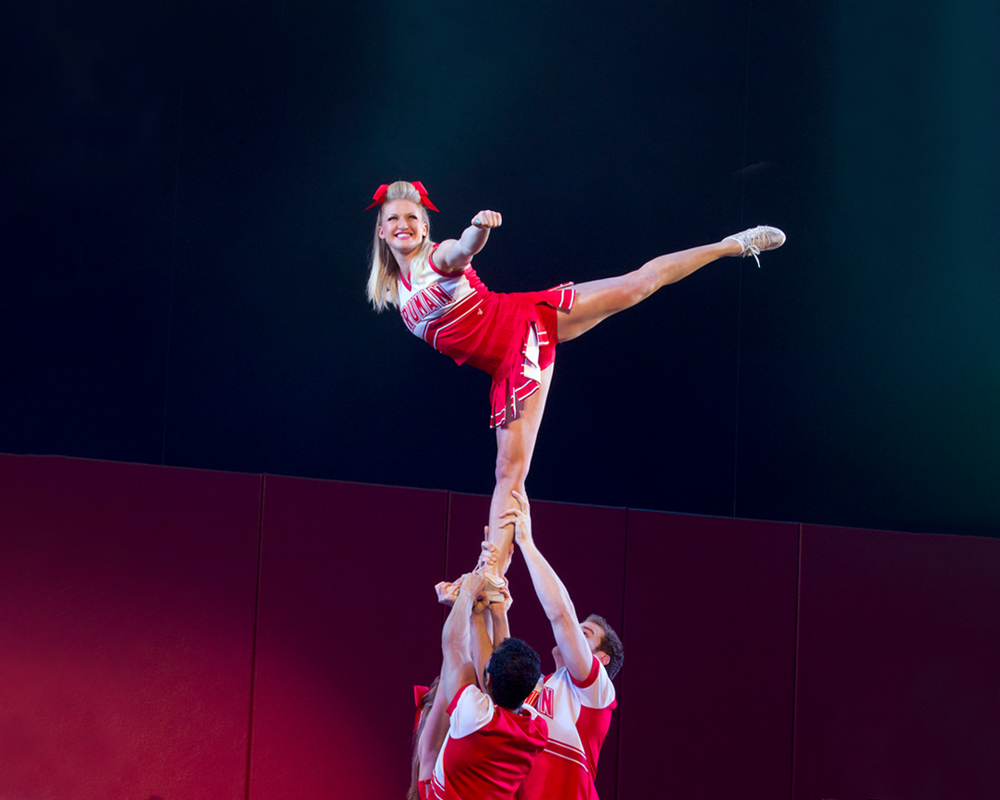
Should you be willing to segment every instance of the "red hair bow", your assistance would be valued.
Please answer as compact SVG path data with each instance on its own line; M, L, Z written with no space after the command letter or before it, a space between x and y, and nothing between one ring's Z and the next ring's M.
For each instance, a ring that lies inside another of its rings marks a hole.
M419 725L422 709L422 700L429 690L429 687L416 685L414 687L414 700L417 708L414 729L415 733Z
M421 181L413 181L412 184L420 196L422 205L436 212L440 212L429 199L427 191ZM368 206L365 211L377 205L381 205L384 201L388 190L388 184L381 184L373 196L374 202Z

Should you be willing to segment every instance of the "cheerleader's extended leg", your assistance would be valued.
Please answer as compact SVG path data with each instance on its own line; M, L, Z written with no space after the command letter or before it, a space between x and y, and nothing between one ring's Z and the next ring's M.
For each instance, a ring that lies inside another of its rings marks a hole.
M733 240L725 240L716 244L698 247L654 258L636 270L620 276L573 285L578 295L571 311L560 311L558 318L558 338L560 342L568 341L581 335L612 315L638 304L666 285L680 280L704 266L725 256L740 255L740 247Z
M518 504L511 493L515 490L526 496L525 481L529 468L551 381L554 363L541 371L540 389L524 400L516 418L508 420L505 425L496 428L497 452L495 477L496 481L490 509L488 538L501 554L506 554L513 541L513 526L499 527L499 516L510 507L518 508ZM502 556L496 570L505 562Z
M650 296L665 285L679 281L704 266L726 256L752 256L756 259L761 252L778 248L785 242L785 234L778 229L768 226L760 226L726 238L718 243L689 249L657 257L636 270L616 277L574 285L577 295L573 308L568 311L560 310L558 317L558 341L564 342L578 337L608 317L633 306Z

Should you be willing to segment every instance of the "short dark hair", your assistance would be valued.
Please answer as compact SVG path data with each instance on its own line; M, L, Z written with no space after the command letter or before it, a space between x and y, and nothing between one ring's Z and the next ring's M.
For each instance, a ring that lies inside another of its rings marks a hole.
M522 640L515 638L507 638L494 651L486 667L486 672L490 678L490 692L496 705L509 710L517 710L535 687L541 675L539 655L532 647Z
M624 658L622 641L618 635L608 623L606 619L596 614L592 614L586 619L596 624L604 631L604 635L596 648L597 652L602 652L608 655L610 660L606 668L609 677L613 679L621 668Z

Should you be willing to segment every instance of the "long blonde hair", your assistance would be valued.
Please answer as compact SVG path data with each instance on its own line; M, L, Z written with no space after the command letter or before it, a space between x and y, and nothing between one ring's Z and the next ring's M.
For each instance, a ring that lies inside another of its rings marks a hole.
M421 201L421 196L412 183L405 181L396 181L389 186L377 217L367 287L367 297L377 311L383 311L388 305L399 306L399 296L398 289L399 267L388 245L377 233L382 221L382 209L384 204L396 200L407 200L417 204L421 211L423 221L428 227L428 234L416 254L416 258L428 258L433 246L430 236L428 213Z

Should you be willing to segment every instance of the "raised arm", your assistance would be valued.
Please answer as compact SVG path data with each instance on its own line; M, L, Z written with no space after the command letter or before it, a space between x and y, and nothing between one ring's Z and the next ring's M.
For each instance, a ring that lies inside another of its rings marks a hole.
M510 637L508 613L513 600L506 582L498 588L503 598L503 602L490 602L489 607L490 616L492 623L492 643L494 648L498 647L503 640ZM497 547L488 540L488 525L484 530L485 538L481 546L482 552L476 568L487 572L500 561ZM514 546L512 541L510 547L499 574L505 574L511 562Z
M582 682L591 674L594 656L580 625L571 599L562 581L534 543L531 528L530 511L527 499L516 490L513 494L520 508L510 508L501 515L501 521L514 527L514 538L520 548L531 577L538 598L549 620L564 663L573 678Z
M498 647L505 639L510 638L509 626L507 613L512 602L508 588L503 585L500 590L504 597L503 602L496 602L490 603L489 608L492 619L493 635L493 644L494 648Z
M490 229L498 227L502 224L502 217L497 211L483 210L474 217L469 227L464 231L459 239L452 239L441 242L434 253L434 264L441 270L447 272L460 271L469 265L476 254L482 250L488 240Z
M484 598L474 603L471 621L472 629L472 655L476 680L481 689L485 691L484 680L484 671L492 654L494 647L490 625L489 613L483 613L488 603Z
M485 586L484 574L473 572L462 577L460 590L442 631L442 648L443 660L439 692L444 691L446 709L450 704L457 693L463 686L476 682L475 669L471 655L470 618L475 600L482 592Z
M448 729L448 716L446 712L447 705L439 686L431 708L424 719L417 744L418 763L417 768L417 774L418 780L425 780L431 777L436 760Z

